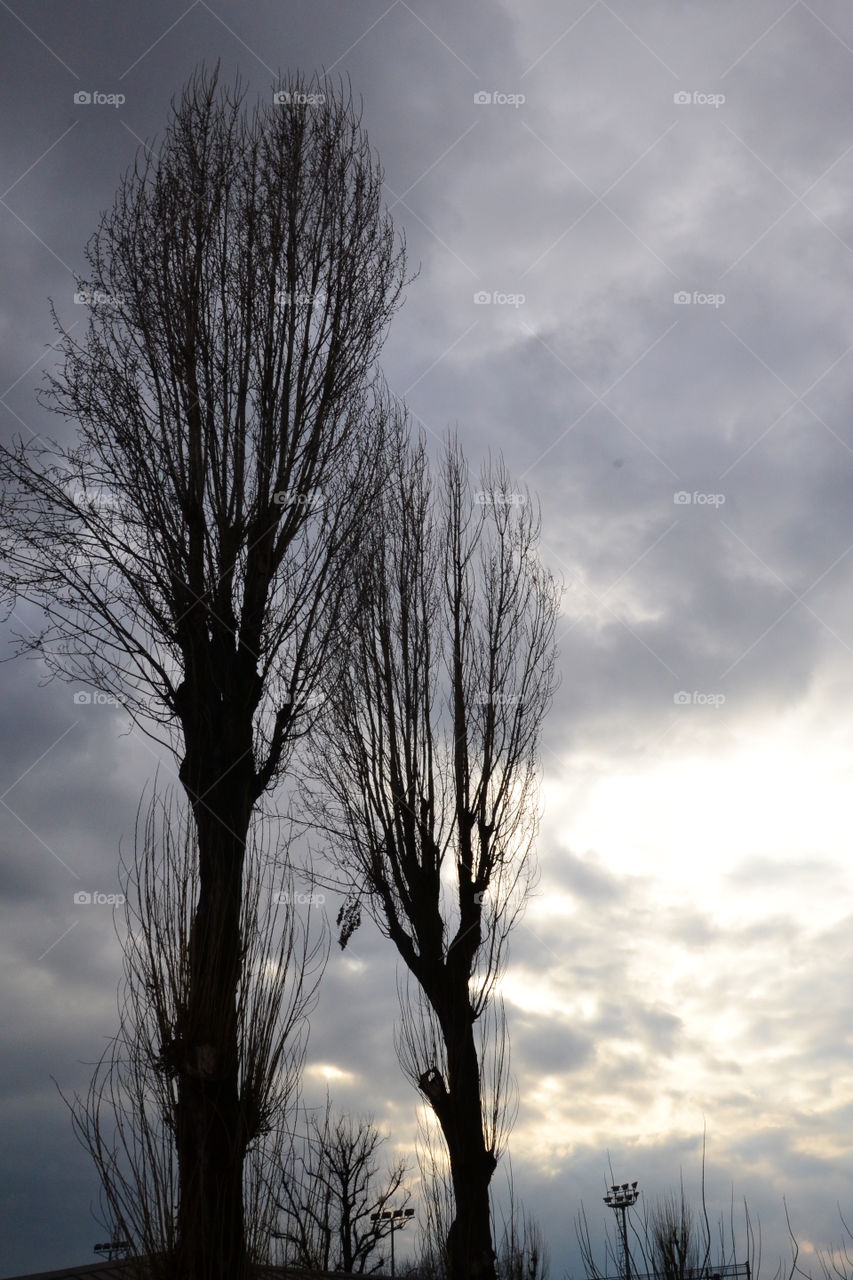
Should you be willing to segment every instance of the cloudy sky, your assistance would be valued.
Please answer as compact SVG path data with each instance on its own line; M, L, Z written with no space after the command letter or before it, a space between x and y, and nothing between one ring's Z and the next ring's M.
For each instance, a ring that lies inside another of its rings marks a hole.
M785 1250L784 1195L808 1271L817 1248L840 1238L836 1203L853 1210L853 882L853 421L853 9L846 0L467 0L341 0L112 4L102 0L2 1L2 263L0 385L4 435L58 430L33 397L51 357L50 297L69 326L83 246L139 143L162 129L170 99L202 59L243 75L258 95L271 97L278 71L297 68L349 77L385 169L387 200L418 271L382 357L389 384L435 438L455 422L472 460L496 448L542 500L544 557L568 585L559 630L562 683L545 734L540 889L516 935L504 988L522 1104L511 1144L517 1191L542 1220L557 1278L578 1265L572 1220L584 1202L595 1238L604 1232L608 1155L618 1180L638 1179L649 1201L679 1180L696 1191L703 1124L707 1126L710 1206L745 1197L762 1222L767 1275ZM139 794L157 765L151 746L111 707L75 705L68 685L45 685L37 662L2 665L2 1100L0 1268L4 1275L91 1259L98 1185L55 1088L81 1090L114 1025L120 959L110 908L74 906L75 890L115 891L118 842L130 835ZM417 1102L393 1055L394 979L389 945L367 927L330 962L312 1029L306 1094L377 1115L402 1151L412 1148ZM121 103L75 103L78 94L122 95Z

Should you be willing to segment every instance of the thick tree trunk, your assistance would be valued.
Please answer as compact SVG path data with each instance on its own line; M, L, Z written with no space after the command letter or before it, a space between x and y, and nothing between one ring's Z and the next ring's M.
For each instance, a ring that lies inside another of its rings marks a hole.
M454 1012L446 1016L452 1023L439 1015L447 1048L449 1079L446 1086L438 1075L422 1077L421 1086L430 1099L447 1143L455 1205L455 1215L448 1234L447 1247L450 1280L495 1280L495 1258L492 1241L489 1187L497 1161L486 1145L483 1126L480 1073L466 984L464 997L457 998Z
M459 1159L452 1173L455 1201L455 1216L448 1234L449 1280L495 1280L495 1266L491 1232L491 1220L488 1190L494 1166L493 1157L483 1149L481 1144L481 1151Z
M237 1007L242 945L240 926L245 846L256 794L250 717L244 704L240 725L219 699L219 715L212 715L201 730L185 721L186 752L180 775L193 807L198 838L199 898L191 931L189 995L184 1020L175 1037L178 1092L176 1135L180 1193L175 1280L243 1280L248 1275L243 1214L243 1167L247 1138L240 1096Z
M244 1146L239 1092L236 1005L240 947L239 922L242 858L235 848L229 858L221 839L209 842L221 847L211 854L200 832L200 897L194 921L190 987L178 1091L177 1149L180 1186L178 1231L180 1280L243 1280L245 1269L242 1181Z

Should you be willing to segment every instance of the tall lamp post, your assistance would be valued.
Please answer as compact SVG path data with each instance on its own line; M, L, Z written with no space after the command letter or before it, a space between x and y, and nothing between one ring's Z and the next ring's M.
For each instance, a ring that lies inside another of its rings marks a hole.
M636 1203L639 1196L637 1181L630 1184L612 1185L610 1192L603 1198L605 1203L615 1210L621 1211L622 1217L622 1230L625 1264L625 1280L631 1280L631 1269L627 1233L627 1210Z
M371 1221L376 1222L383 1220L390 1220L391 1262L391 1279L395 1279L395 1263L394 1240L395 1228L404 1226L406 1221L415 1217L415 1208L402 1208L395 1210L387 1210L371 1213Z

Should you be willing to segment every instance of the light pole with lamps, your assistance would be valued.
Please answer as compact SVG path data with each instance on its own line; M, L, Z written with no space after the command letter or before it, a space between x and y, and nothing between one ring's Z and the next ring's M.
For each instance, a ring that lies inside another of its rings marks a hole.
M396 1209L376 1212L371 1214L371 1221L376 1222L383 1220L390 1220L391 1260L391 1279L395 1279L394 1231L398 1223L401 1228L407 1220L414 1218L415 1212L414 1208Z
M630 1256L628 1247L627 1228L627 1220L626 1216L628 1208L635 1204L639 1196L637 1181L630 1184L613 1185L610 1191L603 1199L608 1206L622 1212L622 1229L625 1264L625 1280L631 1280Z
M94 1251L99 1254L104 1255L111 1261L115 1259L127 1255L130 1249L130 1244L128 1241L119 1239L114 1236L110 1241L97 1244L94 1247Z

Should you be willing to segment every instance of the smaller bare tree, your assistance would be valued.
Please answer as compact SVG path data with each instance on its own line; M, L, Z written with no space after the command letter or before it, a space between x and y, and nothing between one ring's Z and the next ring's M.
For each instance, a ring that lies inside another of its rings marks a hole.
M171 1280L178 1229L179 1184L176 1133L177 1088L174 1047L186 1015L190 969L190 932L199 887L193 817L169 797L161 798L154 789L145 814L139 804L132 861L120 863L120 879L126 902L125 932L119 934L123 952L124 978L119 997L119 1029L97 1063L86 1096L69 1101L75 1133L96 1163L106 1217L120 1236L130 1242L132 1257L146 1259L146 1280ZM307 1016L313 1004L327 954L328 932L313 930L297 916L292 883L260 822L256 822L247 850L244 877L242 936L245 940L237 998L240 1056L240 1096L247 1156L242 1185L250 1260L266 1262L275 1211L270 1192L269 1169L281 1160L307 1042Z
M648 1215L644 1234L649 1246L651 1270L663 1280L681 1280L700 1271L710 1255L710 1241L706 1235L700 1236L693 1208L684 1196L683 1180L679 1195L672 1191L654 1202Z
M713 1232L707 1206L705 1172L706 1162L705 1143L703 1138L700 1197L697 1208L686 1197L682 1178L678 1193L671 1192L644 1206L642 1214L628 1214L632 1273L637 1277L653 1276L658 1280L714 1280L715 1276L747 1275L750 1280L760 1280L762 1261L761 1221L754 1219L744 1197L742 1223L737 1223L733 1194L728 1217L721 1211ZM606 1276L623 1275L625 1268L622 1243L607 1225L603 1248L603 1265L599 1266L599 1252L593 1246L586 1212L583 1205L575 1221L575 1232L580 1252L585 1280L605 1280ZM788 1223L792 1255L787 1265L780 1256L770 1280L792 1280L797 1269L798 1246Z
M405 1208L411 1196L404 1186L408 1168L403 1158L383 1167L380 1152L388 1137L380 1132L371 1117L354 1118L347 1114L334 1114L328 1096L322 1118L312 1114L303 1139L295 1139L276 1189L276 1205L282 1217L276 1235L283 1243L284 1262L292 1266L365 1275L377 1271L386 1259L376 1254L380 1243L390 1234L391 1222L380 1215L389 1208Z
M508 1192L506 1210L501 1210L502 1230L498 1242L496 1264L498 1280L548 1280L550 1268L550 1256L548 1246L538 1220L516 1197L511 1161L507 1164Z
M853 1231L839 1204L838 1211L842 1229L841 1239L837 1244L831 1243L826 1248L817 1250L817 1258L823 1280L853 1280Z
M418 1111L418 1127L416 1139L416 1156L419 1173L419 1202L420 1245L416 1274L420 1280L447 1280L449 1272L447 1253L447 1239L454 1215L454 1196L448 1156L437 1119L431 1109L420 1107Z

